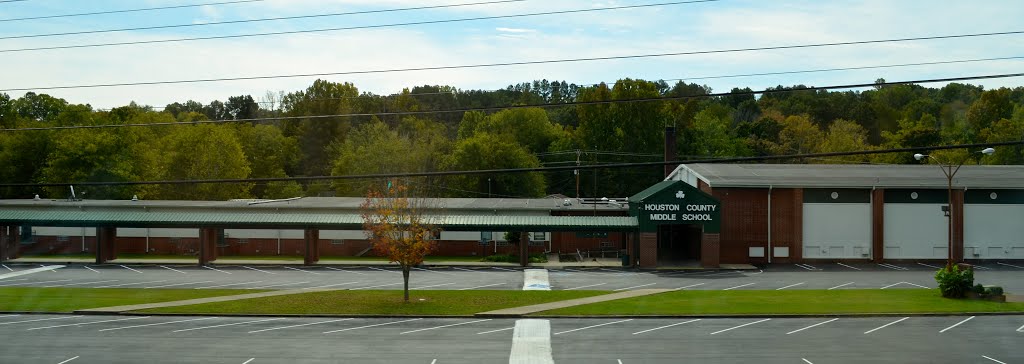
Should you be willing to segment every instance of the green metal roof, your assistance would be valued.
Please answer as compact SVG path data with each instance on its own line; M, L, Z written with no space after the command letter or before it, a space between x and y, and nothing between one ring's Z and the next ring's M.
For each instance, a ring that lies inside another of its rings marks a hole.
M4 209L0 211L0 224L23 224L35 226L95 227L196 227L273 228L308 228L358 230L362 228L362 218L359 214L301 213L265 213L240 211L218 212L173 212L68 210ZM636 217L616 216L541 216L475 215L469 216L447 215L435 217L435 225L445 230L479 231L494 230L553 231L630 231L638 228Z

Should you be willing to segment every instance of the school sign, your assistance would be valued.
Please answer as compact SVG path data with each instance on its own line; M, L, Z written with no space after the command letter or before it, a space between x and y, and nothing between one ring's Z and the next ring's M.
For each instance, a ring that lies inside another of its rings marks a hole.
M631 197L629 201L631 215L637 216L640 230L647 232L657 231L657 226L669 224L687 224L702 225L704 233L719 233L721 224L721 203L713 197L682 181L663 181Z

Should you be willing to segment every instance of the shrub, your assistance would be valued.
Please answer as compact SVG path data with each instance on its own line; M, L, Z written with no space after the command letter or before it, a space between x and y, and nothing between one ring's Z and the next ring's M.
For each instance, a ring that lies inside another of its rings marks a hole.
M518 262L518 257L514 255L502 254L496 254L484 257L481 261L492 262L505 262L514 263Z
M985 287L981 284L979 283L972 287L971 292L981 295L985 293Z
M993 286L988 288L987 293L989 295L994 296L998 296L1003 295L1004 292L1002 287L998 286Z
M973 284L973 270L968 267L962 269L956 265L952 265L941 269L935 274L935 279L939 285L939 289L943 297L952 298L963 298L968 290L970 290Z

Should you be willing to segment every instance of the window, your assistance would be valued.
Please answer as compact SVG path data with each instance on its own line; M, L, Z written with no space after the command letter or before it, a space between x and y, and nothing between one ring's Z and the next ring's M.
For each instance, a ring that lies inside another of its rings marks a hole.
M546 233L544 232L534 232L533 235L532 240L539 241L545 241L546 239Z
M237 241L238 244L248 244L248 238L239 238Z
M57 236L56 240L60 243L66 243L70 241L69 237L65 235L59 235L61 236Z
M342 239L332 239L331 242L332 245L344 245L344 240Z

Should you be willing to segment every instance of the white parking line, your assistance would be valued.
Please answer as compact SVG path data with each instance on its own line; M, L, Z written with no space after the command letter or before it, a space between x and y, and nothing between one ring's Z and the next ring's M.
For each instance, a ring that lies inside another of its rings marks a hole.
M636 288L644 287L654 285L658 283L648 283L650 284L646 284L628 287L616 289L612 291L621 291L628 290Z
M896 270L908 270L910 269L906 268L889 264L883 263L879 263L876 265L891 269Z
M1024 332L1024 325L1021 326L1021 327L1016 330L1016 332Z
M282 320L286 318L268 318L270 319L265 319L252 321L240 322L224 324L209 326L192 328L175 330L171 332L181 332L197 330L220 327L239 325L253 323L264 322L269 321Z
M805 284L805 282L801 282L799 283L793 284L778 288L775 290L782 290L788 288Z
M513 327L507 327L509 328L505 328L499 329L486 331L477 333L477 335L484 334L492 333L497 332L503 331L512 330L515 328Z
M84 266L82 267L96 273L98 273L100 272L87 266Z
M401 332L400 335L403 334L418 332L436 329L463 325L481 322L489 321L492 319L480 319L482 320L477 320L466 322L452 324L420 329L413 330L409 331Z
M337 319L310 323L302 324L291 325L280 327L271 328L251 331L247 333L254 333L284 329L298 327L308 326L327 323L343 321L351 320L354 318L345 318L341 319Z
M72 283L68 283L53 285L41 286L44 288L60 287L74 285L79 285L94 284L105 283L116 282L120 280L104 280L102 281L80 282Z
M337 268L329 267L323 267L326 269L337 271L362 275L367 275L364 273L354 271L346 270Z
M358 282L346 282L344 283L334 284L319 286L302 288L305 289L319 289L332 287L346 285L360 283Z
M55 320L64 319L75 318L79 318L82 316L66 316L62 317L54 317L38 319L26 320L0 323L0 325L6 325L22 323L41 321Z
M391 270L373 267L368 267L368 269L387 272L392 273L397 273L401 274L402 273L401 271Z
M284 286L291 285L296 285L301 284L310 283L310 281L304 281L302 282L293 282L276 284L270 285L265 285L265 286L246 288L251 290L256 289L263 289L267 288Z
M813 363L805 358L801 358L805 363L809 364L813 364Z
M436 358L432 360L430 364L436 364L437 360Z
M799 263L795 264L795 265L802 268L806 270L816 270L816 268L812 266L804 264L800 264Z
M982 357L991 361L1002 364L1006 364L1006 363L990 357L983 355L982 356Z
M208 280L210 281L189 282L183 283L179 283L163 285L144 287L142 288L146 289L161 288L179 286L187 285L192 284L200 284L214 282L216 281Z
M478 286L466 288L457 289L460 290L470 290L480 288L490 287L495 286L502 285L505 283L498 283L494 284L491 284Z
M811 325L806 327L791 331L786 333L787 335L802 331L808 329L825 324L838 320L838 318L835 318L830 320Z
M854 282L850 282L829 288L826 290L831 290L839 288L852 284L856 283Z
M264 282L262 281L254 281L250 282L245 282L228 284L216 285L213 286L197 287L193 289L208 289L226 287L241 285L257 283Z
M625 322L632 321L632 319L625 319L627 320L622 320L618 321L610 322L594 325L584 327L580 328L563 331L554 333L554 335L558 335L560 334L578 331L586 329L614 324L619 323Z
M416 270L423 271L440 274L444 275L448 275L451 276L455 274L450 273L437 271L433 270L426 269L414 267L411 267L411 269Z
M445 286L455 284L455 282L450 282L452 283L447 283L431 285L424 286L418 287L414 287L410 288L410 290L414 290L428 288L443 286Z
M361 287L356 288L352 288L349 290L359 290L373 288L384 287L389 286L400 285L404 283L400 282L399 283L395 283L378 285Z
M20 279L4 280L1 282L7 282L24 281L29 279L27 278L22 278Z
M162 268L167 269L178 273L185 274L187 274L183 271L182 271L165 266L161 265L159 266Z
M255 271L268 274L277 274L275 273L251 267L245 266L240 266L243 268L249 269Z
M597 283L599 284L594 284L581 286L577 287L570 288L564 289L567 290L573 290L585 288L594 287L604 285L607 283Z
M143 284L160 283L168 281L166 280L157 280L159 281L138 282L128 283L113 285L109 285L93 287L94 288L109 288L126 286L131 285L139 285Z
M905 317L886 324L876 328L864 332L864 334L868 334L886 327L908 319L910 317Z
M858 268L848 265L841 263L837 263L837 264L842 266L848 268L856 270L860 270L862 269Z
M2 284L5 285L11 285L32 284L46 284L50 283L65 282L73 280L71 279L64 279L60 280L45 281L39 282L25 282L10 284Z
M710 334L710 335L714 335L719 333L724 332L743 327L763 322L771 320L769 317L768 319L764 319L744 324L729 328L717 331Z
M248 364L254 360L256 358L251 358L242 363L243 364Z
M880 288L880 289L884 289L889 288L900 284L903 282L896 282L898 283L891 284Z
M458 270L462 271L478 273L493 273L491 272L485 272L487 271L469 269L457 267L453 267L452 269L454 270Z
M1007 266L1020 269L1024 269L1024 267L1010 264L1004 263L1002 262L998 262L996 263L1005 266Z
M136 317L117 319L105 320L89 322L59 325L41 327L37 327L26 329L26 331L30 331L37 330L63 327L88 325L101 323L122 321L142 319L149 318L149 316L143 316L141 317Z
M142 272L132 268L128 267L124 265L118 265L121 267L134 272L139 273L141 274Z
M367 325L356 327L342 329L323 332L325 334L353 330L365 328L381 326L394 324L415 321L423 319L421 318L416 318L412 319L382 323L378 324Z
M657 330L670 327L681 325L693 322L699 321L702 319L692 319L694 320L685 321L663 326L650 329L632 333L634 335L640 334Z
M16 317L21 315L19 314L11 314L9 315L0 315L0 318L12 317Z
M222 273L227 274L232 274L229 272L221 270L208 266L204 266L206 265L202 266L204 268Z
M204 317L206 318L201 318L181 320L175 321L155 323L148 324L136 325L121 327L117 327L98 330L100 332L119 330L132 328L154 326L177 323L184 322L205 320L218 318L216 317Z
M971 316L953 325L939 331L940 333L944 333L944 332L956 327L974 318L975 318L975 316Z
M730 290L734 289L748 286L756 284L754 283L747 283L749 284L745 284L737 286L726 288L722 290Z
M694 284L682 287L677 288L677 290L680 290L685 289L702 285L706 284L704 283L696 283L698 284Z
M74 356L76 357L73 357L58 363L59 364L64 364L74 360L80 357L78 356Z
M626 272L618 270L615 270L603 268L598 268L598 270L603 271L615 273L621 275L634 275L637 273L630 272Z
M916 284L909 282L900 282L902 283L918 287L920 288L929 289L929 287L924 286Z
M290 267L286 266L282 266L283 268L296 271L312 274L316 274L318 275L322 273L310 271L297 268Z
M492 269L504 271L516 272L517 270L503 268L497 267L490 267L490 269Z
M1 266L6 269L13 272L13 271L14 270L9 267L5 265L0 265Z
M973 268L985 270L991 270L992 268L987 267L979 265L969 265Z
M923 266L936 269L942 269L942 267L940 267L933 265L923 263L919 262L917 262L917 264Z

